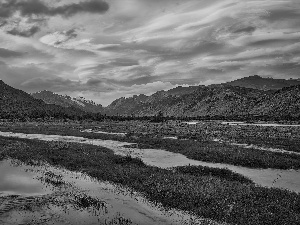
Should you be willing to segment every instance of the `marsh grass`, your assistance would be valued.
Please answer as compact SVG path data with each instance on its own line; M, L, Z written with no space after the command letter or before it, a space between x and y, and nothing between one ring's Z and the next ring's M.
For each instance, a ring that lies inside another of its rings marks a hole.
M64 167L70 170L77 171L83 171L92 177L104 181L108 181L128 187L143 194L148 199L154 203L161 204L167 208L175 208L188 211L201 217L208 218L213 220L227 222L233 224L270 224L275 225L280 224L300 224L300 195L285 190L264 188L255 186L250 180L227 170L221 169L215 169L200 167L180 167L169 170L148 166L142 163L139 159L135 159L114 155L112 151L104 148L91 145L73 143L69 143L68 147L63 149L59 147L53 148L53 143L33 140L0 137L0 148L4 150L0 154L0 160L8 157L18 159L24 162L29 162L39 160L46 162L54 166ZM92 204L99 204L93 199L79 199L82 204L87 207Z
M263 168L286 169L300 169L300 155L258 150L253 148L245 148L238 146L233 146L228 143L220 143L212 141L204 141L182 140L161 139L155 138L142 138L138 140L137 139L138 145L127 146L130 147L164 149L171 152L183 154L184 155L191 159L208 162L218 163L222 163L253 168Z
M48 172L45 172L43 177L39 178L42 182L53 185L53 186L58 187L66 185L66 182L62 180L62 175L57 175L50 171L46 171Z
M153 123L143 123L139 122L123 123L108 123L101 123L101 126L107 125L105 130L117 132L127 132L128 134L124 137L107 134L85 133L80 131L87 129L98 129L99 125L91 124L78 124L74 123L66 124L40 124L36 123L28 124L24 123L5 125L0 126L0 131L7 131L25 133L31 133L68 136L78 136L91 139L114 140L126 142L137 143L127 147L144 148L164 149L171 152L182 154L191 159L215 163L222 163L253 168L293 169L300 169L300 155L258 150L253 148L244 148L240 146L233 146L226 142L221 143L213 141L206 135L202 132L199 134L194 130L202 127L189 126L175 123ZM216 129L214 134L211 130L211 135L219 135L220 131L224 130L224 135L230 136L239 132L234 130L227 134L228 129L238 129L233 126L218 126L213 123L209 123L213 128L208 129ZM192 137L192 139L184 140L163 139L162 137L170 132L173 135L179 134L185 137ZM69 143L53 143L61 148L65 148ZM252 126L243 128L247 134L252 127L256 129L264 129ZM266 133L261 137L261 142L264 137L268 140ZM254 137L252 129L249 139ZM239 134L241 139L245 134ZM136 132L131 131L136 127ZM242 143L247 142L244 138ZM261 133L266 130L259 130ZM284 139L286 143L288 139Z
M75 199L74 204L76 208L81 209L92 209L100 211L105 211L106 213L108 212L107 207L107 203L104 201L100 200L100 199L85 195L86 194L82 194L78 195L78 194L74 196Z

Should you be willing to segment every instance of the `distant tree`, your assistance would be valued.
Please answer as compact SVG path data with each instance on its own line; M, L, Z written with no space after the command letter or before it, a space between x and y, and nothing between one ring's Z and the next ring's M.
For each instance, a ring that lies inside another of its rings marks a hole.
M162 111L159 111L152 119L151 121L154 122L163 122L164 120L165 119Z

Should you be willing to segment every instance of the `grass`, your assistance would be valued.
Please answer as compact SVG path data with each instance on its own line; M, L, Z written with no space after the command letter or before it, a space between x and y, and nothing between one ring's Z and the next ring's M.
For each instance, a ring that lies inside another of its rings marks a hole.
M296 169L300 169L300 155L275 152L264 151L256 149L246 149L240 146L233 146L228 143L221 143L213 141L202 133L200 136L194 132L195 126L189 127L185 125L180 125L164 123L160 124L156 123L149 123L148 128L145 123L138 122L134 125L134 121L129 124L125 123L115 123L111 124L107 122L99 124L108 131L121 132L129 132L130 134L124 137L106 134L83 133L79 131L90 127L91 128L99 127L99 125L91 124L45 124L29 124L25 123L15 124L0 127L0 130L5 131L28 133L50 134L63 135L80 136L91 139L118 140L138 144L130 147L166 149L168 151L182 154L191 159L216 163L224 163L238 166L242 166L252 168ZM194 139L184 140L162 139L163 136L169 133L176 136L176 129L182 128L180 132L182 137L189 137ZM137 131L134 134L130 125L136 127ZM225 131L230 128L224 127L224 133L228 136ZM218 133L220 128L216 128L216 136ZM242 143L247 142L244 138ZM120 127L120 130L115 130ZM213 124L211 126L217 126Z
M175 140L151 138L140 138L142 139L135 141L139 143L138 148L156 148L165 149L170 152L179 153L184 155L191 159L203 161L207 162L220 163L224 163L238 166L242 166L252 168L263 168L286 169L300 169L300 155L290 154L275 152L264 151L255 149L246 149L239 146L233 146L228 143L220 143L212 141L204 141L182 140Z
M27 163L33 163L37 161L46 162L56 166L61 166L74 171L83 171L96 179L107 181L126 186L144 194L146 198L155 203L159 203L168 208L175 208L188 211L202 217L225 222L232 224L256 224L254 225L267 224L300 224L300 195L285 190L264 188L255 186L250 180L225 169L214 169L202 167L180 167L170 170L147 166L140 160L129 157L125 157L114 155L112 151L101 147L74 143L70 143L67 145L61 145L57 143L23 139L0 137L0 160L8 157L18 159ZM88 206L96 202L92 199L88 199L88 201L85 200L81 203Z
M295 139L286 138L280 137L282 138L274 137L264 137L250 136L244 137L245 136L241 137L237 140L239 143L252 144L262 147L268 147L282 149L293 152L300 152L300 140L299 138Z

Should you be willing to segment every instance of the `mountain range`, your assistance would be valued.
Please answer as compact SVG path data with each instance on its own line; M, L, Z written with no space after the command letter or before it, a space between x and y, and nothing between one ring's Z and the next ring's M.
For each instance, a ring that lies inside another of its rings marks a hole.
M268 77L263 77L256 75L252 76L246 77L229 82L225 83L232 86L237 86L241 87L257 89L264 90L276 90L291 86L300 85L300 79L288 79L290 80L282 79L276 79Z
M281 119L288 118L298 118L300 115L300 93L299 89L300 85L300 81L294 79L286 80L280 79L264 78L256 75L254 76L246 77L238 80L222 84L217 84L206 86L179 87L166 91L160 91L150 96L141 95L128 98L120 98L111 103L104 111L108 114L146 116L157 115L161 112L164 116L187 117L238 118L257 118L268 119L277 118Z
M85 98L81 97L73 98L69 96L65 95L61 95L54 93L53 92L44 90L39 92L34 93L30 94L36 99L40 99L44 101L45 103L50 104L58 105L64 107L73 107L78 108L84 111L89 112L96 113L101 112L103 111L103 107L101 104L97 104L91 100L86 100Z
M83 117L90 113L99 113L108 115L131 116L152 116L159 115L175 117L186 117L248 119L258 118L263 119L300 119L300 81L295 79L286 80L280 79L264 78L256 75L225 83L206 86L195 86L183 87L179 86L173 89L166 91L158 91L152 95L148 96L142 94L127 98L122 97L112 102L109 106L105 107L83 98L74 98L64 95L59 95L49 91L43 91L29 95L25 92L13 88L0 81L0 118L23 117L30 116L35 118L42 117L65 117L70 118Z
M52 118L50 117L59 118L66 118L75 119L79 116L85 115L85 112L75 107L71 107L67 108L52 104L47 104L43 101L38 99L33 98L31 95L23 91L14 88L6 84L0 79L0 119L19 119L24 120L28 118Z

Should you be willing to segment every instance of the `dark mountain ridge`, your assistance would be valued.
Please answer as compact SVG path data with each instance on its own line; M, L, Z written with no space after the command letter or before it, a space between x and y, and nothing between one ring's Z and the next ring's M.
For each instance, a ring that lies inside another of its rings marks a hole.
M41 100L33 98L31 95L21 90L16 89L6 84L0 79L0 118L5 119L15 119L38 118L48 118L52 117L59 118L75 118L85 115L83 111L73 107L66 108L59 106L45 103Z
M34 93L30 94L36 99L39 99L44 101L45 103L50 104L58 105L64 107L74 107L86 112L98 113L103 111L103 106L94 102L90 100L86 100L86 99L82 97L74 98L71 97L66 95L61 95L54 93L53 92L44 90L39 92Z
M252 76L246 77L229 82L225 83L232 86L236 86L250 88L264 90L276 90L281 89L285 87L295 86L296 85L300 85L300 80L298 79L287 79L289 80L283 79L276 79L267 77L263 77L256 75Z
M143 96L141 101L139 97L123 98L115 100L112 104L105 108L106 114L128 116L132 115L139 116L152 116L161 113L165 116L184 117L198 117L221 118L239 118L286 119L291 119L300 118L300 85L290 86L286 86L280 89L267 89L240 87L226 83L214 85L193 87L190 91L185 90L185 92L178 95L172 95L173 89L168 91L161 91L149 96ZM269 79L267 78L255 78L254 80L261 79ZM245 80L251 80L251 77Z
M268 93L266 92L255 89L236 87L228 85L217 85L213 86L200 86L194 88L192 92L179 95L171 95L166 92L160 93L156 93L146 98L142 101L137 101L137 98L122 98L115 101L106 108L106 112L122 115L126 115L149 116L158 114L161 110L165 116L204 116L231 115L247 114L248 108L252 107L258 98Z
M95 107L89 112L98 112L101 110L101 115L120 116L132 116L139 117L160 115L174 117L190 117L236 119L275 119L300 120L300 85L290 86L291 83L280 81L280 82L288 85L280 89L270 88L251 88L232 85L229 83L205 86L177 87L167 91L159 91L149 96L142 94L127 98L123 97L115 100L108 107L103 107L85 99L72 99L71 97L59 95L51 92L40 92L37 99L22 91L13 88L0 81L0 117L4 118L33 116L34 118L51 116L58 117L72 117L85 116L85 112L79 107L86 108L88 106ZM253 79L255 82L259 79L267 79L270 85L269 78L263 78L255 76L243 78L248 82ZM273 79L275 84L279 80Z

